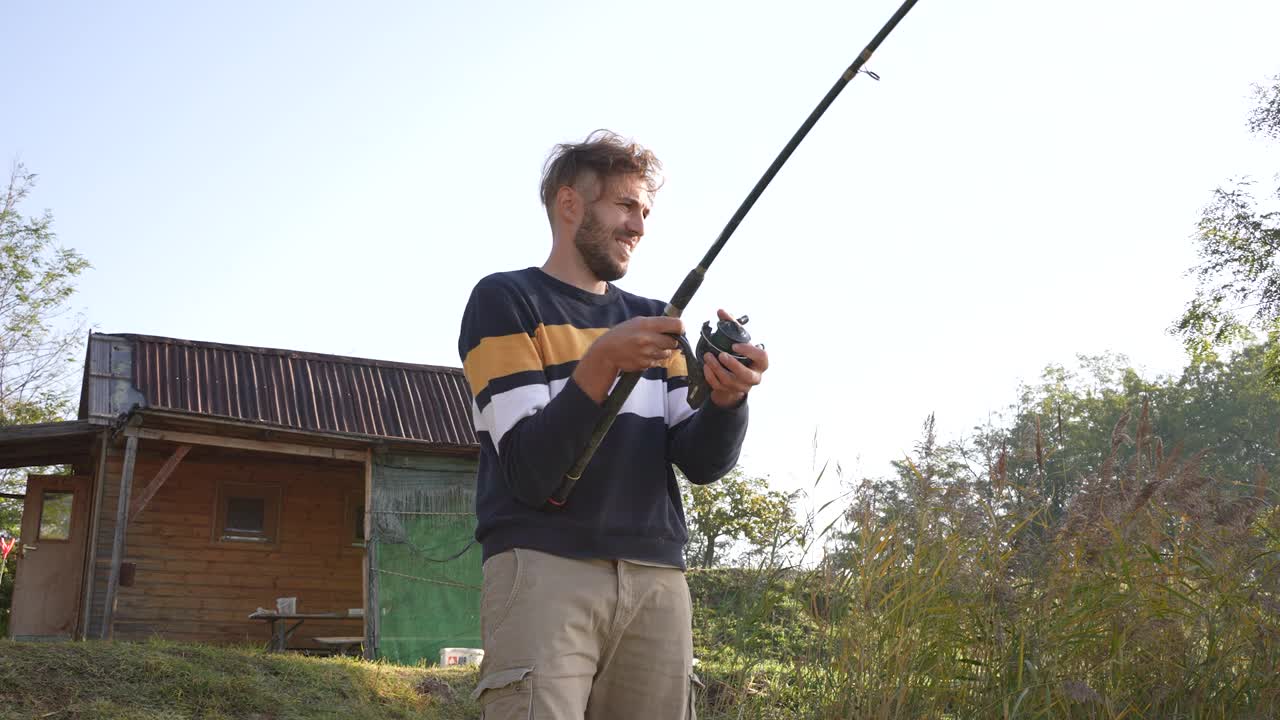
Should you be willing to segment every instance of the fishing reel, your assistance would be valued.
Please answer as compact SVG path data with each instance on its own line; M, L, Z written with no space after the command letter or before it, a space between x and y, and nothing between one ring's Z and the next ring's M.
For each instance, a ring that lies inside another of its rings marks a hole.
M695 351L691 349L689 343L683 336L676 336L686 360L689 382L687 400L690 407L694 409L700 408L710 395L711 389L705 378L702 359L708 351L718 358L722 354L726 354L736 359L745 366L750 367L752 363L750 359L733 351L732 346L737 343L750 344L751 336L743 326L748 322L749 317L745 315L735 320L720 320L714 329L709 321L703 323ZM763 348L763 344L756 346Z

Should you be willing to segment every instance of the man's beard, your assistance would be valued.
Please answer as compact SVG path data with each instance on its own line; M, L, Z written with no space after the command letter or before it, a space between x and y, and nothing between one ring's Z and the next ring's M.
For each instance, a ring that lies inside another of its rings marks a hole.
M597 220L588 208L575 235L575 245L588 269L599 279L606 282L616 281L624 276L627 268L625 263L618 260L613 253L613 243L616 242L613 231Z

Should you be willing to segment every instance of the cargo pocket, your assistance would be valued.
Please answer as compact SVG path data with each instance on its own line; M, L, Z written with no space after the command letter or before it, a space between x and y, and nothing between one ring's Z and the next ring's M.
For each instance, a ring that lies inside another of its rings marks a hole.
M487 646L506 619L520 592L525 563L517 548L490 557L484 564L481 599L481 621L482 643Z
M690 677L688 696L688 707L686 716L687 720L696 720L696 706L697 698L701 691L705 689L705 685L701 681L696 674L691 672Z
M530 717L532 700L532 667L499 670L491 673L481 679L472 695L473 700L479 700L481 708L481 720L516 720Z

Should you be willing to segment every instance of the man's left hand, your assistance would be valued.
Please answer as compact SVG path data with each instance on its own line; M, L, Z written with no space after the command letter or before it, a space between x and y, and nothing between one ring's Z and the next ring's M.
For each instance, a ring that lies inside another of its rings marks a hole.
M761 383L763 373L769 368L768 354L761 348L748 344L739 343L732 346L733 352L749 359L752 364L748 367L730 355L723 353L717 357L711 353L704 354L703 361L704 376L711 389L710 400L718 406L724 408L731 408L740 404L752 387ZM734 317L721 308L718 312L719 320L734 320Z

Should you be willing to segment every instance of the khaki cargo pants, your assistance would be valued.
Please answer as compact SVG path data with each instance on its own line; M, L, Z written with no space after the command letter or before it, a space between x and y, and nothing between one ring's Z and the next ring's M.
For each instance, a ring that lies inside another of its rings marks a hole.
M682 570L621 561L572 559L518 548L490 557L483 566L481 629L485 653L476 692L484 720L694 720L690 595Z

